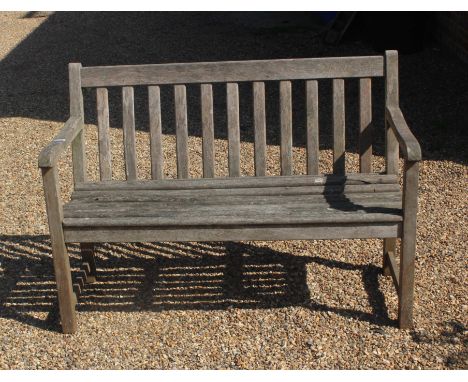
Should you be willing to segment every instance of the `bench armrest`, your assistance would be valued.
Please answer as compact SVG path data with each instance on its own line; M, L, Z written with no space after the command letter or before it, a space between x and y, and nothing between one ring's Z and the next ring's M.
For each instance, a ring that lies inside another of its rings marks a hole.
M422 159L421 150L420 146L417 140L410 130L405 120L401 110L398 106L386 106L386 117L390 127L393 130L401 148L404 158L409 161L419 161Z
M83 127L83 122L80 117L72 116L66 122L64 126L51 142L42 150L39 156L38 161L38 166L41 168L46 168L53 167L57 161L60 156L64 151L73 141Z

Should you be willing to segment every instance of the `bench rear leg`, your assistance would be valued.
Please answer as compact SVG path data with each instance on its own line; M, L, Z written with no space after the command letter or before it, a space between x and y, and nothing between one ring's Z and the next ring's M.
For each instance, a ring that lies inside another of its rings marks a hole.
M387 259L387 254L391 253L394 257L396 253L396 238L387 238L383 240L383 268L382 266L383 275L387 276L391 276L390 266L389 265Z
M83 266L86 271L86 283L92 283L96 282L97 278L97 273L95 259L95 247L94 243L80 243L81 254Z

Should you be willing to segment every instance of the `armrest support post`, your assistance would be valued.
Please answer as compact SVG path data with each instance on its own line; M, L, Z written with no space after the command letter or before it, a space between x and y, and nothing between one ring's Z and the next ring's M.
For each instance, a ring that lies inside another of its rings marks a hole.
M399 89L398 66L398 52L394 50L385 51L385 105L399 106ZM385 154L386 170L387 174L398 174L399 170L399 146L393 130L390 127L386 118L385 119Z
M79 117L83 126L84 121L84 114L83 97L81 83L81 71L82 67L80 63L69 63L69 84L70 106L70 115L73 116ZM86 181L86 163L85 148L84 133L82 128L77 134L72 143L72 151L73 173L74 184L80 183Z
M421 160L421 149L419 143L410 130L399 107L395 106L386 106L386 120L395 137L399 144L405 159L412 162Z

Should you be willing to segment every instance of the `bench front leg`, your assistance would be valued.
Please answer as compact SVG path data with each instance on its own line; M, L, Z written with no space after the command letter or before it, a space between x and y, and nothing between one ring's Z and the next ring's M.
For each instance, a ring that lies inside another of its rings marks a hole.
M60 197L60 192L56 167L41 167L42 173L47 213L50 234L52 247L53 261L58 293L59 306L62 328L64 333L73 333L77 330L75 309L76 303L76 296L73 291L72 280L69 258L64 238L62 222L63 213L62 212L62 203Z
M416 245L416 226L418 203L417 197L418 193L419 161L407 161L406 159L405 164L403 184L403 229L401 243L401 249L399 283L399 302L398 315L399 327L403 329L411 328L413 325L413 306L414 284L414 273Z

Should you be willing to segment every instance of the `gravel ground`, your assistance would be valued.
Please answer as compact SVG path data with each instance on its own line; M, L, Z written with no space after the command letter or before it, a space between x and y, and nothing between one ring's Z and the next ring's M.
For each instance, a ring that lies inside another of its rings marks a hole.
M112 369L116 368L291 369L351 368L376 369L466 369L468 365L466 253L467 180L465 127L467 92L466 66L432 46L419 53L401 57L402 83L402 107L409 110L408 119L422 144L424 160L421 165L416 274L414 331L396 329L397 298L391 280L381 275L381 240L215 243L170 243L103 245L98 248L99 282L86 288L78 304L79 331L76 335L61 335L58 330L53 277L44 203L37 158L39 151L60 128L67 115L66 84L66 62L78 59L85 63L162 62L230 58L229 46L247 58L373 53L364 41L346 41L338 48L314 46L312 38L315 32L304 15L195 15L171 14L160 17L150 29L151 17L109 15L102 26L100 14L57 14L47 17L26 17L21 13L0 13L0 156L0 369ZM149 177L148 138L143 119L137 124L138 162L142 177ZM194 126L189 141L193 177L201 176L201 144L198 126ZM96 133L92 115L86 127L90 177L97 177ZM164 138L167 177L175 177L174 137L166 127ZM122 139L121 129L111 129L117 178L123 178ZM243 131L242 173L253 174L251 132ZM226 174L226 136L220 133L217 140L217 175ZM70 153L61 162L62 193L66 200L71 190ZM305 155L299 126L295 142L295 173L305 172ZM279 173L277 134L269 136L269 173ZM322 171L330 170L329 132L325 131L321 145ZM144 50L132 40L132 28L149 42L155 31L160 41ZM347 169L356 170L355 140L350 136ZM381 136L376 144L375 169L383 168ZM76 275L79 254L75 245L69 248ZM181 287L172 293L165 289L167 279L176 280ZM96 45L92 33L107 37L108 44ZM208 31L213 37L216 52L206 46ZM356 128L349 113L350 132ZM410 76L416 76L411 84L405 84ZM120 126L116 116L111 125ZM383 94L377 89L377 101Z

